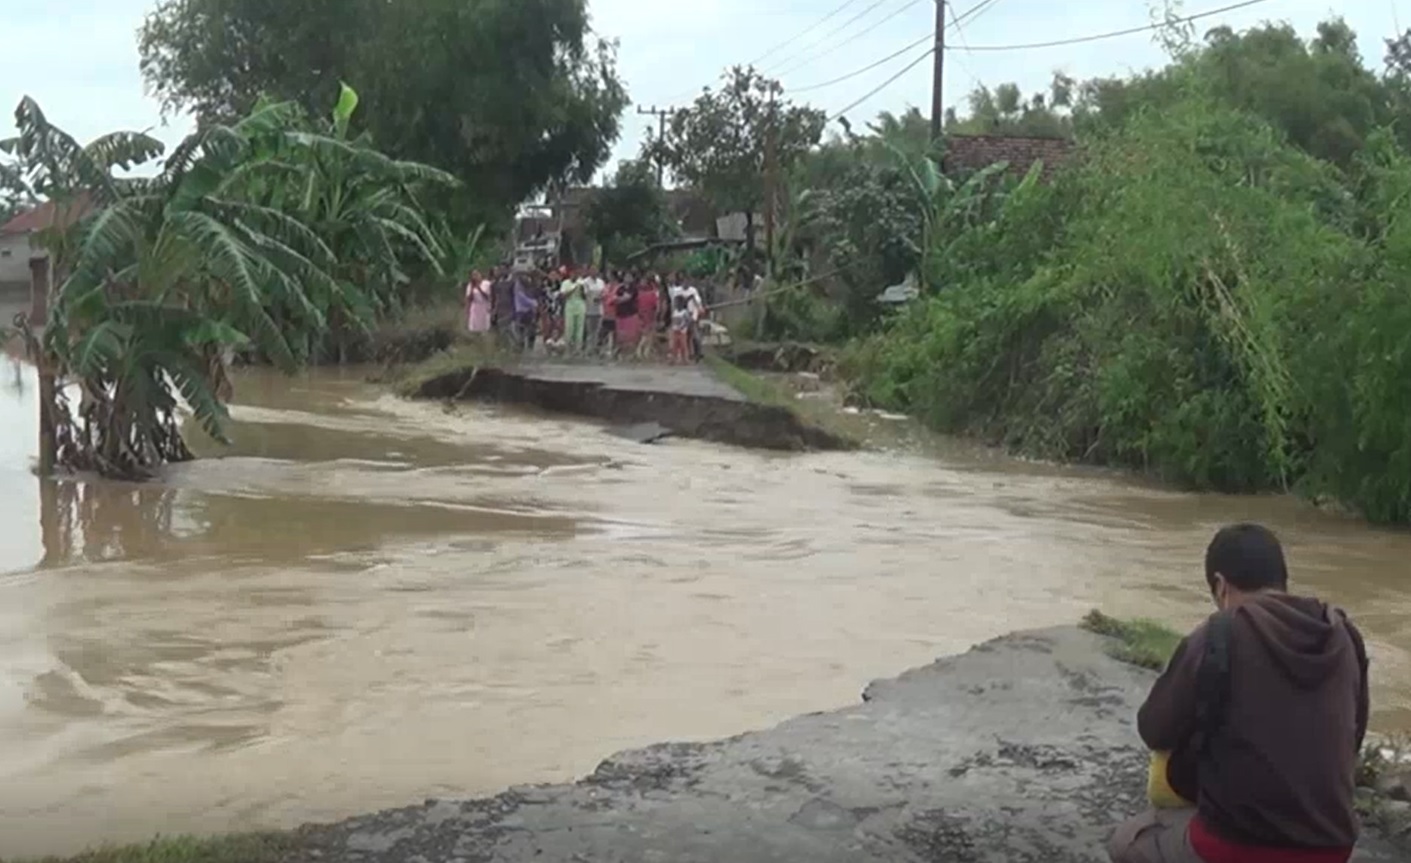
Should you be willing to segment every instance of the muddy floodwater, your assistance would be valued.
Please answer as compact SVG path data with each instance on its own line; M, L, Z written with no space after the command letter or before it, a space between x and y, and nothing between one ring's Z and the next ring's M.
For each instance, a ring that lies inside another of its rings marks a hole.
M1376 726L1411 731L1411 536L1321 513L1290 499L1176 494L1110 474L1035 466L936 439L896 451L797 456L762 454L685 441L638 446L593 425L498 408L404 403L350 371L290 379L254 373L240 378L233 448L200 447L208 457L143 486L93 482L42 482L33 475L35 388L30 371L0 356L0 856L72 851L103 840L294 825L437 797L475 795L581 775L613 751L663 740L718 738L855 701L865 684L1015 629L1070 623L1092 607L1190 625L1209 611L1200 567L1205 542L1221 522L1258 518L1283 532L1299 584L1348 607L1364 625L1373 649Z

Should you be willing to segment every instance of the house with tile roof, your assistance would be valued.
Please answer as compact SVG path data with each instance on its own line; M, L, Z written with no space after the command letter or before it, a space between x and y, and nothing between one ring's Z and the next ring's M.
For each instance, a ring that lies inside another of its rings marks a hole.
M28 311L32 323L41 324L46 320L50 296L53 287L48 253L37 240L41 232L56 226L66 227L75 224L92 210L91 202L84 197L68 205L45 202L21 212L0 226L0 310L7 313L0 325L8 325L8 316L16 311Z
M1011 136L1005 135L968 135L952 134L947 136L943 167L947 173L965 173L979 170L1002 162L1008 164L1008 173L1021 177L1027 174L1035 163L1042 163L1043 176L1048 179L1055 171L1072 158L1076 151L1076 144L1070 139Z

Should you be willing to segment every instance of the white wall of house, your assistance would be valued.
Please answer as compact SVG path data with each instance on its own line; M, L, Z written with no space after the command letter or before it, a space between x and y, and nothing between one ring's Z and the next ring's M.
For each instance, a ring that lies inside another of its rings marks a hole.
M745 212L736 212L717 218L717 234L720 239L736 241L745 241L747 231L747 218ZM755 238L756 244L762 244L764 240L764 220L758 213L753 216L753 224L756 234Z
M28 234L0 235L0 285L7 285L15 283L29 284L31 272L29 262L31 254Z

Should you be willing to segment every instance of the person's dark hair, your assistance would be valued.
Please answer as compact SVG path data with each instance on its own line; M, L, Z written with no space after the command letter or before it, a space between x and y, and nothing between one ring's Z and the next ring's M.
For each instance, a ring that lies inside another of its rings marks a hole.
M1230 585L1239 590L1249 592L1261 590L1286 590L1288 582L1288 572L1285 557L1280 542L1273 532L1262 526L1253 524L1237 524L1223 529L1217 533L1207 549L1205 564L1207 582L1213 592L1216 574L1222 575Z

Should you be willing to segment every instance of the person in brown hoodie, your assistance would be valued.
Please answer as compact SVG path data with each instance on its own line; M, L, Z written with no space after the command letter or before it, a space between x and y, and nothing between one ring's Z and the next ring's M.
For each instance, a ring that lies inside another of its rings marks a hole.
M1148 749L1172 752L1167 779L1184 799L1199 801L1194 810L1152 810L1121 825L1110 841L1108 851L1113 863L1347 863L1360 833L1354 806L1354 773L1366 731L1369 708L1366 653L1362 637L1343 612L1314 599L1289 594L1287 565L1278 538L1264 527L1245 524L1221 529L1206 551L1206 579L1219 611L1184 638L1138 713L1138 730Z

